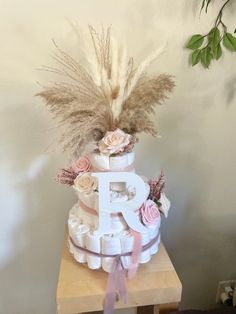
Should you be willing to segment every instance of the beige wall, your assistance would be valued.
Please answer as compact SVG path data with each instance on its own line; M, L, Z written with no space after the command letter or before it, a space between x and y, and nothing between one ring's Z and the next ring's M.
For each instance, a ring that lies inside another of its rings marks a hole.
M182 307L213 307L218 280L236 277L235 260L236 256L235 187L236 168L235 125L236 106L235 102L236 78L235 67L236 57L228 53L208 71L200 67L192 68L187 65L188 52L182 47L190 34L205 31L210 25L216 10L211 8L207 17L203 14L199 19L198 8L199 0L96 0L70 0L66 1L52 0L1 0L0 36L1 40L0 59L0 95L1 99L0 116L0 180L1 184L0 195L1 202L0 225L0 312L6 314L55 314L55 292L64 227L68 210L75 200L73 192L55 183L54 178L58 168L65 164L67 158L58 153L45 154L47 147L56 136L55 127L39 99L33 96L40 88L35 82L45 82L46 74L35 70L43 64L51 64L50 54L53 50L51 38L56 39L62 46L75 54L80 48L66 18L85 26L88 22L96 26L112 24L118 33L123 33L131 53L139 60L149 50L168 40L167 52L152 66L155 72L169 72L176 76L176 89L168 104L158 110L157 122L161 129L163 137L159 141L143 136L137 149L137 170L148 177L163 167L168 178L168 192L173 204L169 219L163 223L163 239L169 251L184 286ZM226 15L229 23L234 28L236 3Z

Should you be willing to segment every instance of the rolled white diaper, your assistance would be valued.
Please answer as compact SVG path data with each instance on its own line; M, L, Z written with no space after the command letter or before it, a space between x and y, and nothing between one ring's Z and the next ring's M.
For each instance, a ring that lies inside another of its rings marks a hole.
M139 263L147 263L151 258L150 248L146 250L141 252L140 258L139 259ZM142 246L143 246L150 242L150 237L149 232L146 232L141 234L142 238Z
M152 229L150 227L149 230L150 240L151 240L156 237L159 231L159 228L156 227ZM150 248L150 254L152 255L157 253L158 249L158 241L156 241Z
M107 171L118 170L124 168L133 164L134 160L135 157L134 152L131 152L126 154L118 156L108 156L95 153L91 153L90 155L90 159L92 164L96 171L100 169L103 170L109 170Z
M133 236L129 231L125 231L121 237L120 239L121 243L121 251L122 255L123 253L132 252L133 248L134 237ZM131 261L131 256L122 256L121 259L123 265L125 269L128 269L130 267Z
M78 217L71 215L71 216L68 220L68 228L70 237L72 237L72 239L73 239L76 228L80 225L81 221Z
M148 228L150 239L151 240L156 237L159 232L160 228L160 226L161 220L160 215L156 224L151 226L148 226ZM158 240L150 247L150 251L151 255L156 254L158 250L158 244L159 246Z
M77 245L84 248L86 247L86 238L89 231L89 227L86 225L80 224L74 231L74 235L73 240L75 243ZM85 263L87 259L86 258L86 253L76 248L75 252L74 253L74 257L77 261L81 263Z
M88 212L84 211L80 206L79 210L79 214L82 224L87 225L91 228L89 229L95 229L97 222L96 223L97 219L97 216Z
M121 254L121 250L120 235L112 236L108 235L104 235L102 238L102 253L105 254L109 254L116 255ZM114 258L112 257L103 257L102 260L102 266L103 270L107 272L111 272L113 264Z
M92 209L97 212L98 212L98 192L96 191L94 191L88 194L81 192L76 191L80 201L86 205L88 207Z
M124 182L111 182L110 185L110 189L111 191L122 192L126 190L126 183Z
M125 191L124 193L120 193L116 191L110 191L110 200L112 203L115 202L123 202L128 200L128 195L125 194Z
M94 235L93 231L89 231L86 238L86 247L87 249L97 253L100 253L101 251L101 235L95 234ZM91 254L87 253L87 259L88 267L92 269L99 269L101 266L101 257Z
M123 217L121 216L115 216L117 217L112 217L111 220L111 226L112 234L116 234L115 235L122 232L128 228L128 226Z

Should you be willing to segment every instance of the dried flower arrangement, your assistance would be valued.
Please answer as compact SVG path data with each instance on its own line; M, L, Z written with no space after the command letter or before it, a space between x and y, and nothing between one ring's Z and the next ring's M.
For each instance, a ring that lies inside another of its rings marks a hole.
M92 165L90 159L86 156L82 156L72 164L69 168L70 169L62 169L60 170L58 175L57 176L57 182L63 184L70 185L68 186L73 186L74 184L74 182L77 177L78 176L82 174L87 173L91 170Z
M57 177L58 182L73 187L78 195L79 201L70 212L68 221L69 235L68 242L70 251L74 256L75 260L81 263L87 263L89 268L97 269L102 267L109 275L104 304L104 313L112 313L117 295L121 299L125 299L126 295L125 277L127 268L129 277L135 275L142 253L155 245L154 249L142 263L146 263L157 251L160 238L160 214L167 216L171 204L163 192L164 182L164 175L147 183L141 182L135 174L133 148L137 140L136 134L140 132L146 132L156 137L157 132L151 119L156 104L162 104L174 87L173 79L168 75L163 74L158 76L149 77L145 72L150 63L160 55L162 49L157 50L136 67L132 57L128 58L125 48L116 41L111 34L110 27L99 35L90 25L89 29L92 41L92 55L87 58L90 67L88 71L80 64L56 45L58 52L55 58L60 65L60 69L46 68L66 78L65 82L61 82L45 88L39 95L45 100L49 109L65 128L62 138L64 150L69 150L75 159L67 169L61 169ZM111 262L109 268L99 264L94 266L87 256L96 256L100 263L107 255ZM112 172L107 176L109 185L104 187L100 184L98 172ZM132 240L132 248L121 249L121 237L128 245ZM95 144L94 151L85 154L86 146L91 143ZM129 257L128 267L124 267L121 256ZM111 202L104 205L99 201L103 198ZM108 247L112 247L112 252L106 251L105 240ZM94 241L99 244L99 249L94 250ZM115 179L114 173L119 171L122 176L116 176L117 183ZM122 178L129 172L131 180ZM148 241L143 243L142 233ZM114 203L119 206L117 210L113 208ZM140 190L141 192L141 200L137 197ZM111 221L115 214L115 223ZM79 256L78 252L87 254Z
M148 183L150 187L150 192L148 200L150 200L154 203L155 203L159 211L166 217L168 216L168 212L170 208L170 203L168 199L166 197L164 192L165 182L165 177L163 172L162 170L158 178L154 178L150 180L149 181Z
M159 49L153 53L137 66L135 67L133 57L128 57L125 47L117 42L117 40L112 36L110 27L99 34L92 26L89 26L89 31L91 38L92 46L92 50L87 52L89 56L87 60L90 67L86 69L79 63L55 44L57 51L55 58L58 64L59 68L46 67L46 70L55 72L66 80L53 85L44 87L43 91L37 94L44 99L49 109L59 121L60 125L64 126L64 130L61 139L64 150L68 150L75 158L83 152L88 144L97 143L105 136L107 132L119 129L124 132L129 134L132 138L128 144L126 150L131 149L136 140L135 134L141 132L146 132L156 137L157 131L151 118L154 113L155 105L157 104L161 105L166 99L168 95L173 89L174 83L170 75L165 74L149 77L145 71L151 63L162 53L163 49ZM64 172L63 177L71 178L71 174Z
M165 180L163 171L161 171L161 173L157 179L153 179L148 182L150 187L150 193L149 198L157 204L161 196L161 192L163 191L165 184Z

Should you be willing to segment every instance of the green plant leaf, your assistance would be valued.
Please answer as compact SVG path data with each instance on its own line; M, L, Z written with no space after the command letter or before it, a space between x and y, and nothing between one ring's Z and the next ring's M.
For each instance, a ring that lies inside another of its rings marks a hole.
M218 28L216 27L214 27L211 31L208 36L208 41L212 48L213 47L214 47L218 45L221 39L220 32Z
M202 49L201 54L201 61L202 65L206 68L208 68L212 59L212 54L211 49L208 45L208 47Z
M198 62L199 64L199 62L201 58L201 50L197 49L198 50L194 50L191 56L191 60L192 66L196 65Z
M231 51L236 51L236 38L230 33L225 33L223 37L223 43L226 48Z
M188 48L194 50L200 48L204 40L204 36L203 36L199 34L196 34L192 36L188 42L186 46Z
M212 48L213 55L216 60L217 60L221 57L222 53L222 49L220 43L218 45Z
M161 207L162 205L163 204L159 201L156 202L156 203L158 207Z

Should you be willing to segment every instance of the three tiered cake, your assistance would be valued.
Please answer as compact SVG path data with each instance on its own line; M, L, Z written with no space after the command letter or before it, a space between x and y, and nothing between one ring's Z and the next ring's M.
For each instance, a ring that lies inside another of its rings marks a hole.
M77 262L85 264L92 269L102 269L109 273L108 285L104 305L105 312L110 313L114 305L117 292L124 300L125 274L127 270L130 277L135 274L139 263L147 263L158 250L158 245L160 241L160 233L161 213L167 216L170 204L163 190L165 184L163 172L156 178L149 180L136 174L134 166L135 158L133 149L136 142L138 133L143 132L154 136L158 134L151 117L155 114L155 104L162 104L172 90L174 86L171 76L165 74L149 76L146 71L149 65L163 52L163 48L158 49L136 67L132 57L128 57L126 49L111 33L111 27L99 33L89 25L89 32L91 37L92 49L87 51L84 57L86 67L77 61L55 44L57 51L53 59L59 63L57 68L46 67L47 70L58 74L64 79L45 88L38 95L44 99L49 109L59 121L59 126L63 128L62 141L64 150L69 151L72 157L70 166L61 170L58 176L58 182L74 187L79 199L70 211L68 220L69 236L68 242L70 251Z

